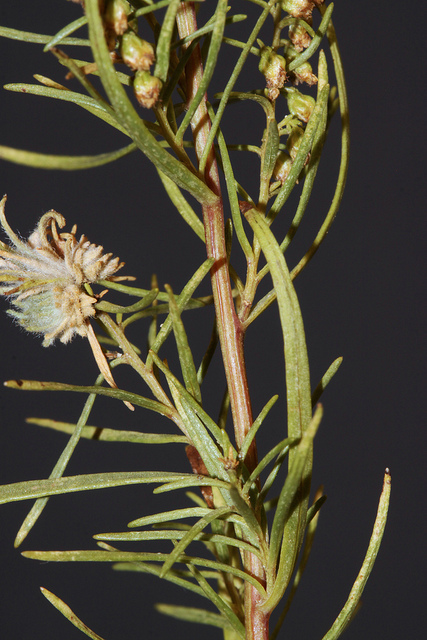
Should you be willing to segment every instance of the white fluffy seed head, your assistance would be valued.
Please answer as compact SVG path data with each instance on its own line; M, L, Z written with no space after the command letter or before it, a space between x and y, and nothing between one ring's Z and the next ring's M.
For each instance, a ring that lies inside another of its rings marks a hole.
M26 241L21 240L13 231L7 222L4 212L6 197L0 204L0 222L11 244L0 243L0 293L9 297L14 307L9 312L27 331L39 333L44 337L43 345L48 346L57 338L65 343L70 341L75 334L87 336L89 318L95 315L94 304L97 300L86 291L84 285L111 278L125 264L110 253L104 255L102 246L91 244L84 235L77 239L75 226L70 233L59 233L57 229L65 227L65 220L62 215L52 210L42 216L35 230Z

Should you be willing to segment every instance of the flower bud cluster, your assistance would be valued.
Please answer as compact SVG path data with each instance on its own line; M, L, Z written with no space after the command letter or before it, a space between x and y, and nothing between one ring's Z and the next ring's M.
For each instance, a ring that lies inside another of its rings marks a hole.
M104 11L104 21L107 43L110 48L114 49L118 38L120 58L134 73L133 84L134 93L139 103L146 108L151 108L156 104L163 83L150 73L150 68L155 61L155 51L153 45L140 37L137 33L137 23L130 20L131 8L127 0L107 0Z

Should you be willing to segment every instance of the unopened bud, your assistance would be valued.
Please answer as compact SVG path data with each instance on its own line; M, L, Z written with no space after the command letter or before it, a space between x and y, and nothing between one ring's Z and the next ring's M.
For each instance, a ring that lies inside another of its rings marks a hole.
M275 166L273 172L273 176L276 181L279 181L283 184L288 176L292 166L292 160L290 156L284 151L280 151L277 157Z
M303 83L304 82L311 86L317 83L318 80L316 75L313 73L311 65L309 62L305 62L297 67L297 68L292 71L295 77L295 84Z
M268 96L271 100L275 100L278 96L287 78L286 71L286 61L284 57L278 54L269 46L263 46L261 50L259 66L259 70L265 77L268 90Z
M136 72L134 79L133 87L136 98L141 105L146 108L151 108L156 104L160 91L162 87L162 83L160 79L152 75L147 71L140 70Z
M286 91L288 107L291 114L295 116L300 120L307 123L315 106L315 101L313 97L301 94L298 90L290 86Z
M131 11L129 3L125 0L107 0L104 13L104 23L107 29L117 35L122 35L128 29L128 16Z
M153 46L148 42L138 37L134 32L130 30L123 34L121 44L121 55L124 62L133 70L143 70L148 71L155 59L155 56Z

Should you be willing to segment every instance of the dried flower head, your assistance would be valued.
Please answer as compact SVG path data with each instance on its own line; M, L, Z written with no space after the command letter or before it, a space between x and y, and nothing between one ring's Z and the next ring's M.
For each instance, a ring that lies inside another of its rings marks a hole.
M0 222L11 244L0 242L0 294L8 296L15 309L7 311L28 331L44 335L43 346L50 346L57 337L65 344L77 334L88 338L100 369L109 384L115 386L110 369L89 320L96 312L94 305L98 300L86 290L85 286L100 280L109 279L125 264L110 254L103 254L103 247L93 244L84 236L77 239L75 225L69 233L57 231L65 226L65 218L53 209L42 216L35 230L25 242L13 232L6 219L4 211L6 195L0 203Z

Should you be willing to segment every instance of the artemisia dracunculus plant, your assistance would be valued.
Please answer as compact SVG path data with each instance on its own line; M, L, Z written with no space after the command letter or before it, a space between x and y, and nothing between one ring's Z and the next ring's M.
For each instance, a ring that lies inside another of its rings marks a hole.
M25 539L51 495L137 483L158 483L157 491L201 488L186 508L142 516L130 523L131 531L96 535L100 549L81 551L25 552L25 556L50 561L106 561L118 568L150 572L211 601L217 611L160 604L163 614L221 627L227 640L276 638L298 586L310 552L324 495L318 494L309 502L314 437L322 416L319 398L342 361L338 357L312 393L302 317L293 281L318 250L339 208L347 172L349 137L347 100L341 59L331 18L334 6L320 0L250 0L239 2L255 18L233 13L232 1L182 2L176 0L84 0L82 16L51 37L1 27L1 36L42 43L81 85L80 93L39 74L35 85L10 84L5 89L70 101L117 129L128 139L121 150L91 157L51 156L1 146L1 158L40 168L82 169L101 165L134 151L143 153L158 174L171 201L206 249L206 259L177 296L170 288L145 290L124 283L116 273L122 263L86 238L63 230L66 221L55 210L44 214L28 240L20 239L13 230L13 202L9 203L7 223L2 200L0 216L5 238L0 245L0 292L10 300L12 316L27 330L42 335L44 347L59 339L66 343L76 334L88 338L101 372L91 387L23 380L7 382L9 388L80 391L88 395L77 425L61 427L71 436L49 479L1 486L0 501L37 499L17 535L16 547ZM130 409L155 411L172 420L180 435L101 430L101 439L185 444L189 465L182 472L146 471L69 476L63 474L80 437L92 438L94 429L86 426L96 396L106 395L125 402ZM251 325L270 304L277 308L282 329L286 390L287 428L269 454L257 459L257 435L278 396L273 396L254 419L245 366L244 338ZM306 211L331 118L338 109L342 117L341 161L333 200L311 245L290 272L285 256ZM347 602L323 640L338 639L354 613L377 554L385 524L391 481L387 470L374 530L365 560ZM256 103L265 120L256 145L229 145L220 125L235 101ZM215 306L215 325L211 341L199 366L194 361L181 312L208 305ZM227 394L217 423L203 408L201 386L218 342L227 383ZM151 324L147 358L125 336L129 324L165 313L162 325ZM141 380L141 395L117 388L110 370L120 363L130 366ZM259 156L259 184L239 184L234 174L243 153ZM277 238L274 223L295 187L300 196L286 236ZM237 61L225 83L215 71L221 49L238 51ZM44 589L45 597L88 636L97 638L58 597ZM255 58L258 66L247 93L233 90L247 61ZM162 347L167 339L176 341L181 371L172 371L162 357ZM230 261L230 228L246 264L245 274L237 273ZM231 25L252 19L248 40L242 42L228 35ZM111 289L138 300L127 307L107 302ZM158 553L139 546L154 540L170 540L170 553ZM211 278L212 296L202 299L195 294L203 278ZM83 60L67 56L67 45L87 47ZM271 278L271 290L261 297L257 289L263 278ZM120 541L140 543L135 551L120 551ZM232 432L223 429L228 403L231 408ZM277 606L281 612L270 631L269 620ZM57 429L59 422L38 419L38 423ZM213 557L196 555L203 544ZM115 350L106 354L101 346L103 339ZM94 88L101 79L106 99ZM188 202L187 193L198 203L198 211ZM74 34L87 28L89 40ZM211 80L222 82L219 93ZM224 208L232 220L225 225ZM287 466L284 481L279 472Z

